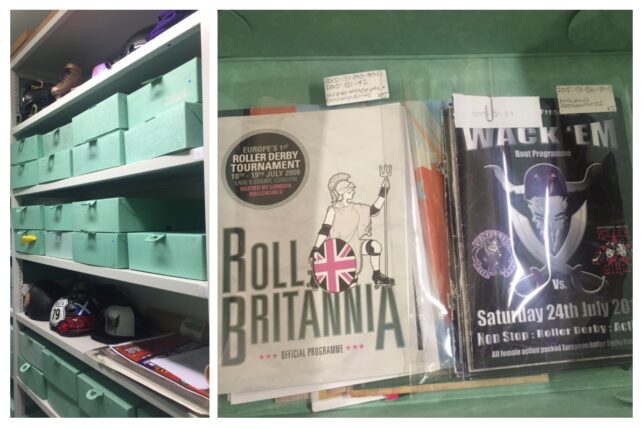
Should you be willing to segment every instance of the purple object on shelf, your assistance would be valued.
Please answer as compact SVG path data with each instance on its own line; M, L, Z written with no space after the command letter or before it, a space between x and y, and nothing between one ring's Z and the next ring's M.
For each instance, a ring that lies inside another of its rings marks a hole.
M157 20L155 27L150 31L146 37L146 40L149 41L153 39L165 31L169 28L182 20L186 17L195 12L194 10L163 10L158 13Z

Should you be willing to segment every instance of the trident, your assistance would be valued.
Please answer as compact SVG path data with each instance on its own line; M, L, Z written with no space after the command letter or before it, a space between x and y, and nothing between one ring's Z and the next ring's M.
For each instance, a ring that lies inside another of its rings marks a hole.
M384 253L385 257L384 266L384 273L386 277L388 274L388 227L387 204L387 192L385 193L384 210ZM392 174L392 164L385 164L379 166L380 177L384 178L384 182L389 183L389 178Z

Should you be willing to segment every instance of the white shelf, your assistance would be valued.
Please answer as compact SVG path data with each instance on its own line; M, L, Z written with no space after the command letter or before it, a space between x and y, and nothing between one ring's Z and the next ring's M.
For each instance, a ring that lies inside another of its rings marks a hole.
M20 380L16 378L17 383L20 389L24 391L42 410L47 416L52 417L60 417L55 410L51 407L47 401L40 398L33 392Z
M14 256L18 259L34 262L64 269L115 280L139 285L161 290L202 298L208 298L208 282L167 276L125 269L117 269L87 265L69 260L62 259L45 256L32 255L15 252Z
M70 121L72 117L118 91L128 93L139 87L144 80L158 75L158 70L182 64L193 56L199 55L200 40L199 31L201 20L200 12L195 12L143 46L116 63L112 68L89 80L71 92L13 128L11 133L16 136L26 136L30 134L47 132ZM53 31L62 26L67 26L77 12L66 12L57 17L45 27L45 35L40 35L31 43L46 46L47 31ZM12 62L12 70L20 72L18 67L26 54L32 55L35 51L30 45L21 56ZM163 55L170 50L174 50L172 55ZM113 28L114 33L122 30Z
M49 327L49 322L33 321L22 313L18 313L15 318L22 324L32 330L50 342L64 350L73 356L109 378L118 384L165 412L175 417L192 417L197 416L183 407L136 382L106 367L90 356L89 357L88 352L107 346L105 344L92 340L90 336L70 337L61 336L53 332Z
M203 162L203 146L186 151L112 168L49 183L41 184L13 191L14 197L20 197L88 185L134 177L136 176L166 171L181 167Z

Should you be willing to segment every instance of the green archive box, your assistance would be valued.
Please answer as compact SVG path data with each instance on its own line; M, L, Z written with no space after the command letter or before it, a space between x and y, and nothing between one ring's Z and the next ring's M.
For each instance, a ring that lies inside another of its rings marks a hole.
M34 205L32 206L27 206L17 207L12 209L12 227L15 229L44 229L44 206L38 205Z
M42 136L43 156L48 156L50 154L58 152L67 149L71 149L74 145L72 122L58 128Z
M128 95L127 99L128 107L128 121L130 129L157 115L175 104L182 102L200 103L202 99L201 70L201 59L196 57L167 73L145 82L142 88Z
M81 231L104 232L130 232L152 230L187 230L194 229L198 230L203 228L204 216L203 201L197 200L175 200L140 198L128 198L119 197L113 198L75 202L73 204L74 230Z
M81 232L72 232L72 252L74 261L86 264L111 268L128 268L128 262L127 235L123 233L103 233Z
M170 276L200 280L207 280L205 234L199 233L172 233L150 232L128 233L128 249L130 269L140 271L148 272Z
M17 252L38 255L45 255L45 230L17 230L15 233L15 237L14 248Z
M96 138L116 130L128 128L127 111L127 95L120 93L116 93L92 107L76 116L72 119L73 137L75 146Z
M57 258L71 260L73 259L72 242L72 232L54 231L46 231L45 238L45 255Z
M71 384L76 385L76 383L71 383L70 380L65 380L63 384L56 384L48 380L47 400L49 404L60 417L82 417L80 408L77 400L74 400L61 391L58 387L62 387Z
M23 162L35 160L43 156L42 137L41 135L35 135L30 137L18 140L16 143L11 144L11 164L13 165L23 163Z
M71 148L50 154L38 160L38 175L39 183L45 183L67 178L71 177L73 175L72 164L72 153Z
M79 145L73 148L73 157L74 175L77 176L126 164L125 163L124 138L122 129L113 132Z
M89 370L87 365L60 349L56 348L50 348L42 352L43 370L45 377L50 385L55 385L65 395L71 399L74 403L78 403L78 393L77 376Z
M14 165L11 166L11 188L14 189L32 186L38 184L38 160L33 160Z
M51 231L73 231L73 208L71 203L66 204L60 204L43 206L44 218L44 229Z
M25 385L41 399L46 400L47 398L47 383L45 378L43 372L31 363L26 360L22 355L19 355L18 377Z
M91 417L136 417L136 411L138 407L144 403L143 400L124 389L102 375L92 371L78 375L79 405L82 411Z
M146 404L136 409L136 416L139 418L152 418L169 417L171 416L150 404Z
M128 164L139 161L153 158L183 150L203 146L202 105L194 103L179 103L141 124L125 132L125 148L126 160Z
M19 352L22 357L39 369L43 369L44 364L43 363L42 352L49 347L49 343L33 332L25 330L21 330L19 334Z

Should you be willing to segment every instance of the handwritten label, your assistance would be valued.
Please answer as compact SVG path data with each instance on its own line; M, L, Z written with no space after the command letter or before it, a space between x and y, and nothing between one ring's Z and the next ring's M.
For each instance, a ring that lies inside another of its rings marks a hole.
M325 91L327 106L333 106L389 98L389 93L386 70L377 70L327 77L324 80Z
M453 94L455 124L456 128L538 128L542 127L541 109L538 97L502 97L472 96L460 94Z
M616 112L617 108L614 96L612 85L563 85L556 87L557 96L560 114L580 114L587 113Z

